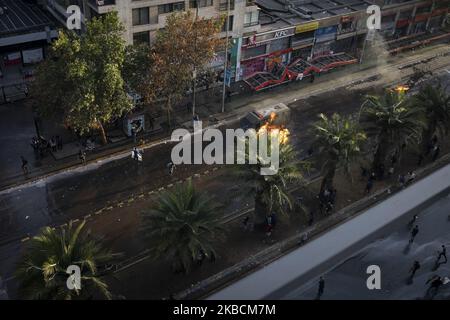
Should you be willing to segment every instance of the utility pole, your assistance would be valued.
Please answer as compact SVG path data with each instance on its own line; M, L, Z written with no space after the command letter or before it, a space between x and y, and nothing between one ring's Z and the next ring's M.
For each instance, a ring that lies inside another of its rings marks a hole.
M227 7L226 28L226 40L225 49L224 70L223 84L222 101L222 114L225 110L225 106L226 86L226 75L228 67L228 52L229 24L230 4L231 0L227 0Z
M193 76L193 87L192 110L192 114L193 118L195 116L196 98L196 79L197 73L194 65ZM195 34L194 42L194 46L196 47L197 35L196 22L197 24L199 12L199 7L198 0L196 0L196 12L194 28Z

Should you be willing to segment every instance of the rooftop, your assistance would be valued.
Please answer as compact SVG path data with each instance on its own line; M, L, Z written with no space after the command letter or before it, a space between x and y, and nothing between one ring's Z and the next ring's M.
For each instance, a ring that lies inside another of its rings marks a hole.
M256 2L263 12L271 18L264 17L261 22L263 26L268 24L284 22L287 25L295 25L319 19L348 14L363 10L369 6L374 1L370 0L256 0Z
M0 36L11 35L32 32L38 30L43 30L46 26L50 26L53 24L49 17L35 4L31 1L21 0L0 0Z

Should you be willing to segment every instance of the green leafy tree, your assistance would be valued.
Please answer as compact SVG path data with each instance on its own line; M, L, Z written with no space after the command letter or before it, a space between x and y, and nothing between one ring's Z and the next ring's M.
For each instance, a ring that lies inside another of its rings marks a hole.
M336 169L342 165L348 173L351 164L361 153L361 149L362 145L366 139L366 135L362 130L357 122L351 117L342 117L336 113L329 118L323 114L319 115L319 121L313 125L313 130L315 137L314 144L318 150L319 157L322 163L322 171L323 177L320 190L321 194L326 188L330 189L333 188L333 183L335 175Z
M394 148L398 148L399 145L415 143L420 143L421 139L421 133L425 126L423 115L423 108L416 105L411 104L404 94L389 90L387 90L383 96L367 96L361 111L361 122L365 127L367 134L375 139L376 143L376 150L373 158L372 169L377 170L383 164L389 152Z
M264 159L257 154L256 156L257 164L249 164L249 154L248 141L246 141L245 156L246 164L238 164L234 166L234 173L243 180L251 183L250 193L254 195L255 207L255 211L254 222L259 223L264 222L267 216L275 211L287 216L288 211L285 209L293 209L293 203L292 198L288 189L296 183L303 183L304 179L303 175L310 167L309 162L299 160L298 154L288 142L284 141L280 141L279 148L279 169L272 175L261 175L261 169L269 167L271 164L268 159ZM269 134L268 141L268 154L269 160L273 149Z
M450 125L450 96L446 94L446 92L441 83L436 84L428 84L421 89L418 94L415 95L412 100L412 104L417 108L423 108L425 112L426 127L424 129L422 135L422 149L425 153L433 136L437 133L443 136L448 133L448 128Z
M179 102L189 89L193 82L194 70L200 70L213 59L216 53L223 46L223 41L218 36L221 30L221 20L213 19L207 19L195 16L190 10L189 12L173 13L167 17L165 28L158 31L155 42L153 46L150 58L152 62L142 90L148 103L164 102L163 108L166 112L169 127L171 127L171 114L174 105Z
M62 117L65 124L82 134L94 129L99 131L103 143L108 143L104 126L132 109L132 104L126 92L124 80L122 76L125 54L125 43L122 37L123 27L119 20L117 13L113 12L91 20L86 25L87 31L80 37L71 31L60 32L59 38L52 45L50 57L38 67L32 92L37 101L40 112L44 115L54 115Z
M148 243L155 259L166 258L172 261L174 271L183 271L187 273L191 270L193 263L202 252L207 256L211 258L217 256L216 252L213 245L214 241L222 239L223 231L220 225L220 212L216 203L204 193L197 192L190 181L189 183L177 186L174 192L166 191L160 196L157 206L149 211L143 213L143 223L142 232Z
M111 300L111 294L108 289L108 285L99 277L99 268L111 262L114 256L110 251L104 249L99 241L92 239L84 230L85 220L76 227L70 222L67 227L59 229L45 228L36 236L31 239L25 254L19 264L16 274L20 284L19 291L20 297L27 299L65 300L76 299L89 299L102 297ZM79 267L81 272L81 288L68 289L67 282L69 275L66 271L71 264Z

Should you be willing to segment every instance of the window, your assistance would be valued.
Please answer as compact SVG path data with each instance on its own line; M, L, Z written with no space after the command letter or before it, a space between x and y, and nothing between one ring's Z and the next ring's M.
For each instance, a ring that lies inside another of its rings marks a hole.
M167 4L159 5L158 6L158 13L161 14L169 13L175 11L184 11L185 9L185 3L183 2L176 2Z
M190 8L197 8L197 4L198 6L198 8L207 7L214 5L213 4L213 0L190 0Z
M143 32L135 33L133 35L133 44L141 44L143 43L150 44L150 34L147 30L147 32Z
M244 27L247 27L257 25L259 22L259 11L251 11L253 12L248 12L245 14L244 21Z
M232 15L230 15L228 21L229 19L228 30L228 31L232 31L233 29L233 24L234 16ZM226 26L227 19L226 18L222 27L222 32L223 32L227 31Z
M228 1L229 1L229 8L230 10L234 10L234 7L235 1L233 0L220 0L219 6L219 10L221 10L222 11L227 10L228 5Z
M134 25L132 26L149 24L149 7L145 7L143 8L132 9L132 24Z

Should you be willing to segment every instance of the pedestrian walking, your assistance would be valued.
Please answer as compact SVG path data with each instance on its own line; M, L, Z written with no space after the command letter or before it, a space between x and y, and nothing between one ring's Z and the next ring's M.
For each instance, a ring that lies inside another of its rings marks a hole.
M400 174L398 178L398 181L401 188L402 186L402 189L405 185L406 178L404 174Z
M50 140L50 146L52 150L52 152L56 152L57 150L57 146L56 141L54 136L52 136L52 138Z
M438 158L440 151L440 146L438 145L436 145L433 150L432 155L432 161L434 161Z
M442 249L439 253L438 257L436 261L437 265L440 261L442 256L445 260L443 263L447 263L446 249L445 245L443 245L441 247Z
M310 215L309 213L308 226L311 226L314 222L314 217L315 213L314 210L311 210Z
M243 221L242 223L243 223L244 230L247 230L248 228L249 216L246 216Z
M398 154L394 153L391 158L391 165L394 166L395 166L396 162L397 164L398 159L397 155Z
M167 165L167 166L169 170L169 174L172 175L173 175L175 168L175 164L173 162L169 162Z
M325 284L324 278L321 276L319 279L318 288L317 299L320 299L324 292Z
M408 184L412 183L415 179L416 177L416 173L414 171L410 171L410 173L409 171L406 177L406 183Z
M411 231L411 239L410 237L409 243L412 243L417 235L419 231L418 225L416 225Z
M369 179L366 185L366 189L365 190L366 194L369 194L371 191L373 187L373 180L371 179Z
M410 278L412 279L417 271L419 270L421 266L419 262L420 261L415 260L412 267L411 268L409 272L410 274Z
M393 166L391 166L388 171L388 175L389 177L393 176L395 170Z
M28 163L27 159L26 159L22 156L20 156L22 164L21 167L24 174L27 175L29 171L28 170Z
M414 215L410 221L408 223L408 229L411 229L414 224L415 224L418 219L418 216L416 215Z
M437 275L434 275L428 279L426 283L426 284L430 283L430 285L426 293L427 296L432 299L438 292L439 288L444 284L443 278Z
M85 165L86 163L86 155L84 151L80 150L79 151L79 158L82 164Z
M313 83L315 79L315 75L314 72L312 72L310 78L310 83Z

